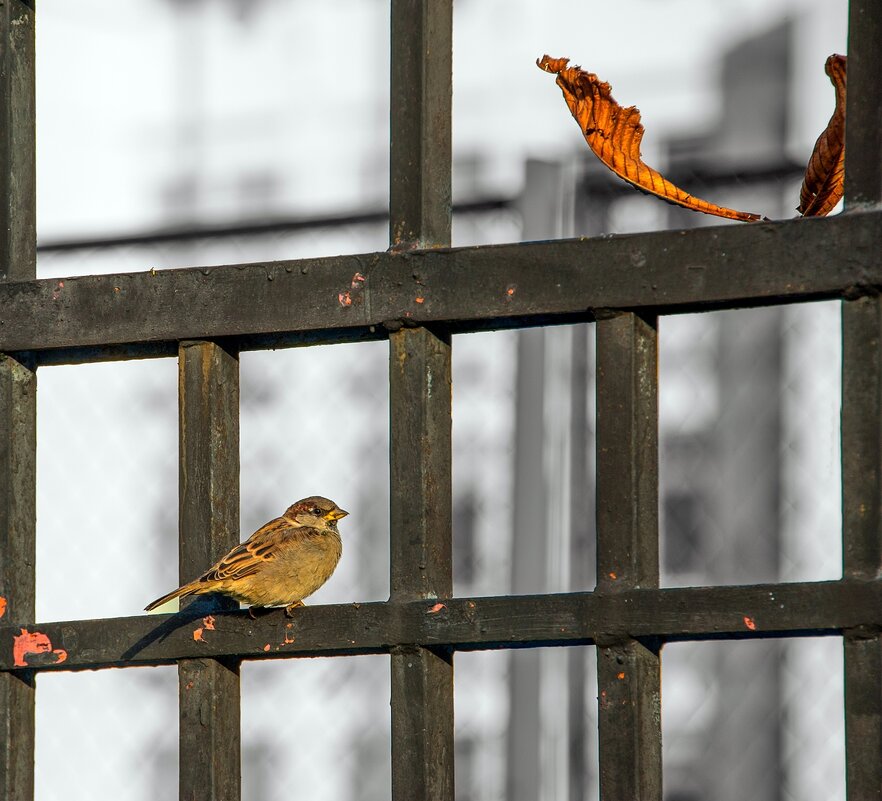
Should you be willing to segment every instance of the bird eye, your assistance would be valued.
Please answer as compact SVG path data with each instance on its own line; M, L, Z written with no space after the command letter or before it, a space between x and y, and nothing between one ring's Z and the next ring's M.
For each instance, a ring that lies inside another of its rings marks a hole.
M312 514L317 517L323 516L321 510L317 507L313 507L311 510L311 514Z

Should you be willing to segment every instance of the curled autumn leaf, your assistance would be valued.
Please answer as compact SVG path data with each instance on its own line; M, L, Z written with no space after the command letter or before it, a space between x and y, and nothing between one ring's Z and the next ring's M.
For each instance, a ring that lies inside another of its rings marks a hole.
M826 59L825 70L835 89L836 99L834 112L826 128L818 138L808 163L800 194L800 204L797 210L802 216L826 216L836 205L842 197L844 184L846 76L847 60L845 56L834 54Z
M742 221L754 221L762 219L761 215L739 211L716 205L695 197L674 185L642 161L640 146L644 132L639 111L635 106L621 107L612 96L610 84L600 80L595 74L586 72L579 67L568 67L569 58L553 58L545 55L536 61L540 69L557 75L556 83L561 89L570 111L578 123L589 146L596 156L617 175L636 188L659 197L664 200L699 212Z

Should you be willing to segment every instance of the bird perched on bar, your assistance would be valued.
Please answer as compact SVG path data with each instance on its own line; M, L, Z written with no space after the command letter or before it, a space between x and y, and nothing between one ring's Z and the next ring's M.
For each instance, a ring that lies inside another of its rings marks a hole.
M149 612L175 598L212 593L224 594L253 608L285 606L288 616L329 579L341 558L342 544L337 527L338 521L349 514L328 498L311 496L291 505L282 516L271 520L234 548L198 578L155 600L145 608Z

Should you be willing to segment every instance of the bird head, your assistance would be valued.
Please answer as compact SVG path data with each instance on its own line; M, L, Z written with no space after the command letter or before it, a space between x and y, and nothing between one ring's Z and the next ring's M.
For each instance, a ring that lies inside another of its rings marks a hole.
M283 516L297 525L312 527L318 529L329 529L336 532L337 526L337 521L350 513L338 507L336 503L321 496L310 496L290 506Z

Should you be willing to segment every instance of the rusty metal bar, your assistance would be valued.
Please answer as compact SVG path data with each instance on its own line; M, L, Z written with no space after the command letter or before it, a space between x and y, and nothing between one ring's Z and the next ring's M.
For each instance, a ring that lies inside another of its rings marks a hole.
M882 286L882 210L829 217L596 238L480 247L362 254L259 264L60 278L0 286L0 352L37 351L40 365L175 355L179 339L209 339L233 342L242 350L385 338L388 324L425 325L451 333L586 321L602 309L624 309L664 314L871 295Z
M658 533L658 319L624 312L597 322L597 588L602 593L616 594L635 588L656 588L659 580ZM605 801L662 801L659 643L652 638L639 640L617 627L597 638L598 649L600 794Z
M408 314L388 316L390 332L390 458L391 500L390 591L392 601L448 597L452 591L451 501L451 352L449 335L438 335L425 328L401 327ZM391 56L390 251L403 253L418 248L444 247L450 244L451 200L452 0L393 0L391 7ZM429 648L424 642L391 649L392 797L394 801L452 801L454 796L453 731L453 657L450 648ZM409 304L418 308L427 302L419 265L413 264L407 284L414 292ZM406 254L398 264L407 264Z
M35 277L35 72L33 3L10 0L0 5L0 285L7 281L32 281ZM29 354L20 354L17 360L0 353L0 619L15 626L31 624L35 616L36 488L36 368ZM13 801L31 801L34 793L35 685L33 671L0 674L0 797ZM19 654L19 662L28 663L27 655ZM10 645L20 631L13 628Z
M179 560L181 582L191 581L239 541L239 381L238 356L211 342L182 342L179 353L180 472ZM237 801L240 797L240 704L238 659L220 657L187 659L179 661L180 735L180 801ZM216 599L217 609L237 609L239 605L228 599ZM209 628L213 623L207 613L201 625Z
M541 595L427 599L398 602L307 606L292 621L280 609L252 619L245 611L217 611L210 636L193 637L204 624L205 610L189 608L177 615L50 622L27 627L67 653L61 664L50 653L34 656L30 670L54 671L175 664L176 660L224 657L253 660L388 653L395 648L410 649L416 644L446 652L588 645L613 639L654 639L671 642L834 636L862 627L882 627L882 581L851 580L846 581L626 590L615 593L573 593ZM0 627L0 671L15 671L13 641L20 628L8 625Z
M842 314L843 359L842 418L843 549L844 577L871 580L882 574L882 386L882 301L878 295L843 303ZM882 5L874 0L850 0L849 19L845 197L846 217L862 210L882 208L882 49ZM846 796L853 801L880 801L882 797L882 638L879 627L862 625L844 633L845 678ZM882 264L882 250L875 251L868 269Z

